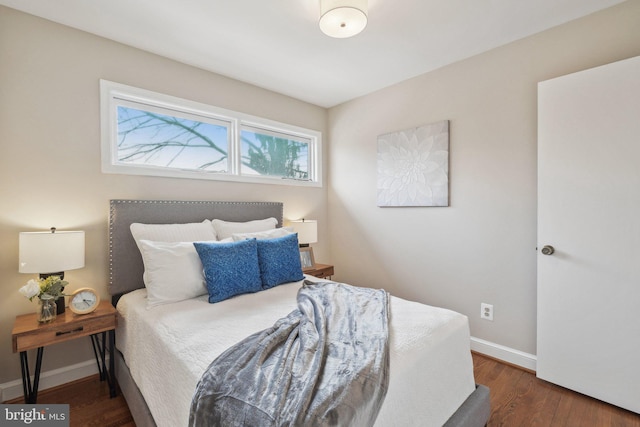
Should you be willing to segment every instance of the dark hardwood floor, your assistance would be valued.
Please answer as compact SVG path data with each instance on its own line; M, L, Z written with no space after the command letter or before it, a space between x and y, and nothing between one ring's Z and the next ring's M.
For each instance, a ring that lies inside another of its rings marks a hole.
M476 382L486 385L491 389L491 416L488 427L500 426L583 427L640 427L640 415L613 406L538 379L531 373L499 362L475 353L473 357ZM135 426L125 401L120 393L115 399L109 399L109 391L106 382L100 382L97 375L38 393L38 403L70 403L70 426L98 426L102 427L121 426ZM21 403L23 399L16 399L7 403Z
M484 356L473 353L475 382L489 386L491 395L491 415L488 426L527 426L605 427L640 427L640 415L619 408L539 379L532 373L505 364Z
M125 400L120 392L113 400L109 396L109 388L106 381L100 381L98 374L92 376L43 391L39 391L37 404L60 404L64 403L70 405L70 427L114 427L119 426L136 427ZM24 403L23 397L6 402L9 403Z

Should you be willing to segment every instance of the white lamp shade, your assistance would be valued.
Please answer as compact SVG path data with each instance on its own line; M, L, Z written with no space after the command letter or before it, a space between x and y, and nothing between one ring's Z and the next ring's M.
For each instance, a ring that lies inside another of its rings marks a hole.
M291 221L290 225L293 229L298 235L298 240L299 244L309 244L317 242L317 220L297 220L295 221Z
M367 26L367 0L320 0L321 10L321 15L319 25L322 32L331 37L338 38L345 38L353 36L361 32Z
M85 231L58 231L54 232L19 232L19 273L53 273L76 269L84 267L85 259Z

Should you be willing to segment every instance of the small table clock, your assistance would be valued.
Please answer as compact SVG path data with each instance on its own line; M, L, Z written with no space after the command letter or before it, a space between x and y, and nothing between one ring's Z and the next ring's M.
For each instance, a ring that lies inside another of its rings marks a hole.
M80 314L87 314L93 312L98 306L100 301L100 297L94 289L90 288L80 288L74 292L71 296L69 304L69 308L73 313Z

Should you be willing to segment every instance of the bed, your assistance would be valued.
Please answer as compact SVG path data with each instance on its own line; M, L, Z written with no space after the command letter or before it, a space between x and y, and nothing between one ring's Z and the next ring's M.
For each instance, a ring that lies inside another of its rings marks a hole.
M152 289L145 289L143 278L145 269L138 245L131 234L131 224L190 224L212 219L236 223L275 218L276 228L283 226L283 204L272 202L164 201L142 200L112 200L110 204L109 227L110 276L109 291L120 316L116 333L116 375L119 386L138 426L174 426L187 425L191 400L198 381L211 361L227 348L252 333L268 327L295 308L295 297L303 281L293 281L260 292L240 295L210 305L207 294L147 308ZM377 418L375 426L445 425L450 426L484 426L490 415L488 388L474 383L467 317L452 311L416 303L391 296L389 300L390 379L388 391ZM322 279L306 277L310 282Z

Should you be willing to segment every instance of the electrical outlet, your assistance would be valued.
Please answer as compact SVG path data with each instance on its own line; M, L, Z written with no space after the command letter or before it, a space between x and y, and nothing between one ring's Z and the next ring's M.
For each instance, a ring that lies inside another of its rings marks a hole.
M493 317L494 313L493 309L493 305L485 303L481 303L481 318L485 320L493 321Z

